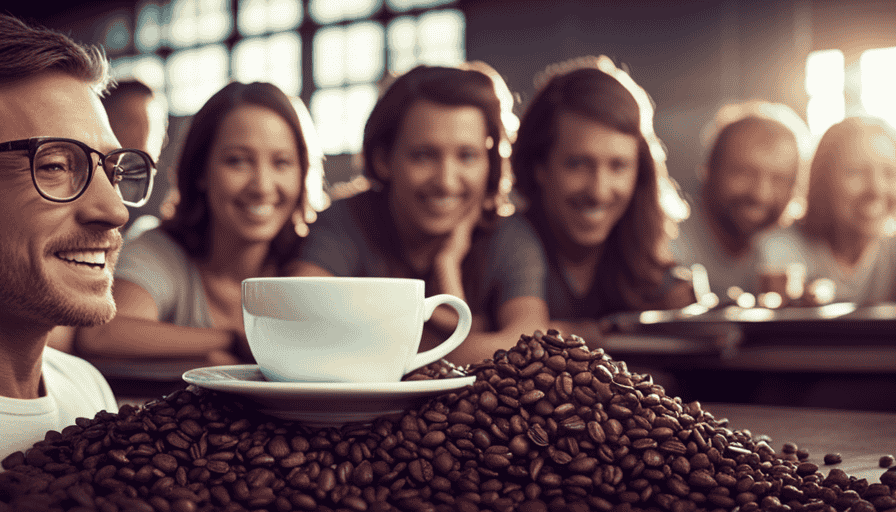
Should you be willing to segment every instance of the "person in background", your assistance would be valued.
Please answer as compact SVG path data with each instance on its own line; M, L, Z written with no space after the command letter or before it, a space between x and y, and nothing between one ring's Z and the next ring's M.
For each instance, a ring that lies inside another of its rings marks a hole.
M61 33L28 25L11 16L0 14L0 187L0 460L43 439L48 430L60 431L80 417L93 418L99 411L117 412L116 401L106 381L94 367L81 359L46 346L50 331L57 325L99 325L111 319L117 312L112 294L113 271L121 245L120 227L129 219L125 204L138 205L148 198L154 165L150 156L138 150L120 149L99 99L108 81L108 63L100 48L81 46Z
M309 276L405 277L425 280L427 296L446 292L466 300L474 316L474 326L468 339L447 357L454 363L465 364L492 357L495 351L512 346L522 334L545 328L548 315L543 293L544 261L536 236L520 218L498 216L500 205L505 205L512 178L506 159L510 146L502 119L502 108L498 83L480 70L459 68L418 66L395 80L375 106L364 128L363 153L366 176L378 185L371 190L337 202L320 214L294 265L294 275ZM457 324L454 312L439 308L427 324L422 345L423 350L445 339Z
M542 84L522 118L512 158L520 192L530 204L526 213L543 243L550 271L546 285L551 324L562 332L577 334L592 342L601 338L597 320L611 313L651 309L681 308L695 301L689 282L673 276L673 262L669 255L667 229L672 223L660 203L661 182L666 179L665 156L652 128L652 108L647 94L608 58L603 56L577 59L549 67L541 78Z
M724 299L728 294L749 293L755 297L759 291L755 238L763 231L783 223L791 222L802 210L805 171L811 150L808 129L798 115L785 105L759 101L727 105L720 109L704 133L709 151L702 174L703 181L699 197L689 218L679 225L680 233L672 242L673 256L677 263L687 266L699 264L706 270L710 291Z
M114 294L119 314L105 326L78 330L75 347L84 355L112 357L153 357L200 358L209 364L229 364L251 359L244 333L241 305L241 281L249 277L285 275L285 264L294 256L301 242L296 230L305 228L306 186L310 152L300 120L289 98L272 84L232 82L213 96L195 115L187 135L177 171L179 200L173 217L124 246L115 276Z
M781 275L794 263L805 269L804 303L808 305L832 301L847 301L862 305L896 300L896 240L892 236L891 222L896 211L896 132L884 121L879 119L852 117L832 126L821 139L811 166L805 217L791 226L764 234L759 240L759 270L766 275ZM786 292L781 289L771 288L763 291ZM782 282L766 278L767 283Z

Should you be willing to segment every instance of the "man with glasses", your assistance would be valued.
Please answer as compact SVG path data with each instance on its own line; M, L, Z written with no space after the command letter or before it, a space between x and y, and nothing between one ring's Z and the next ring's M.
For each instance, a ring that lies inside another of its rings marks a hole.
M49 430L59 431L79 417L92 417L101 410L118 410L110 388L98 371L83 360L46 347L49 332L57 325L96 325L110 320L116 312L111 292L113 269L122 242L118 228L128 220L125 204L137 206L145 203L151 190L154 170L152 159L140 150L120 150L98 96L107 84L107 61L100 50L80 46L62 34L40 28L31 27L10 16L0 15L0 434L0 458L31 446Z

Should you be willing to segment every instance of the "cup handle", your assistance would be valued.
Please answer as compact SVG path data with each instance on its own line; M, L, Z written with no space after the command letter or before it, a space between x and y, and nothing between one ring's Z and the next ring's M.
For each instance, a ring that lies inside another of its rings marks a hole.
M471 328L472 322L472 315L468 306L461 298L448 294L440 294L424 299L424 319L429 320L437 306L444 304L450 306L456 310L459 316L458 323L455 330L449 338L434 348L416 355L404 373L410 372L444 357L460 345L466 338Z

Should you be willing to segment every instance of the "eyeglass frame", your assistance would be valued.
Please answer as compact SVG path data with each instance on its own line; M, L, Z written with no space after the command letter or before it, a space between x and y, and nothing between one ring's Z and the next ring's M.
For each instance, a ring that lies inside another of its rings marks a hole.
M32 182L35 188L42 197L52 202L63 203L73 202L84 194L92 181L95 170L98 166L102 166L105 174L114 187L118 183L113 179L121 176L113 171L114 176L110 175L105 166L106 158L124 152L136 153L148 162L150 170L146 196L139 202L125 201L120 192L117 188L118 196L126 206L141 207L147 203L151 195L154 182L154 178L157 173L157 167L151 156L143 150L128 148L119 148L105 154L88 146L83 142L73 139L58 137L32 137L30 138L4 142L0 143L0 152L19 151L28 151ZM61 142L72 143L84 151L90 164L88 170L88 176L82 189L71 198L61 199L48 196L39 186L36 180L34 158L39 147L46 143ZM94 153L99 156L99 160L95 164L92 157Z

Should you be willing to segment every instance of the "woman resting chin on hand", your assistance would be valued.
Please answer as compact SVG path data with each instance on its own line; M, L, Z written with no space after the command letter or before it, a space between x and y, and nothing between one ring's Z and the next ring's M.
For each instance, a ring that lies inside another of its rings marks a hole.
M294 218L302 222L307 205L305 183L311 162L311 152L292 101L275 86L267 83L242 84L234 81L215 94L193 118L178 167L178 189L180 200L172 217L123 247L115 273L113 293L119 313L107 325L79 330L75 347L87 356L156 358L204 358L208 364L230 364L252 360L244 334L241 301L241 281L250 277L286 275L285 266L301 244Z

